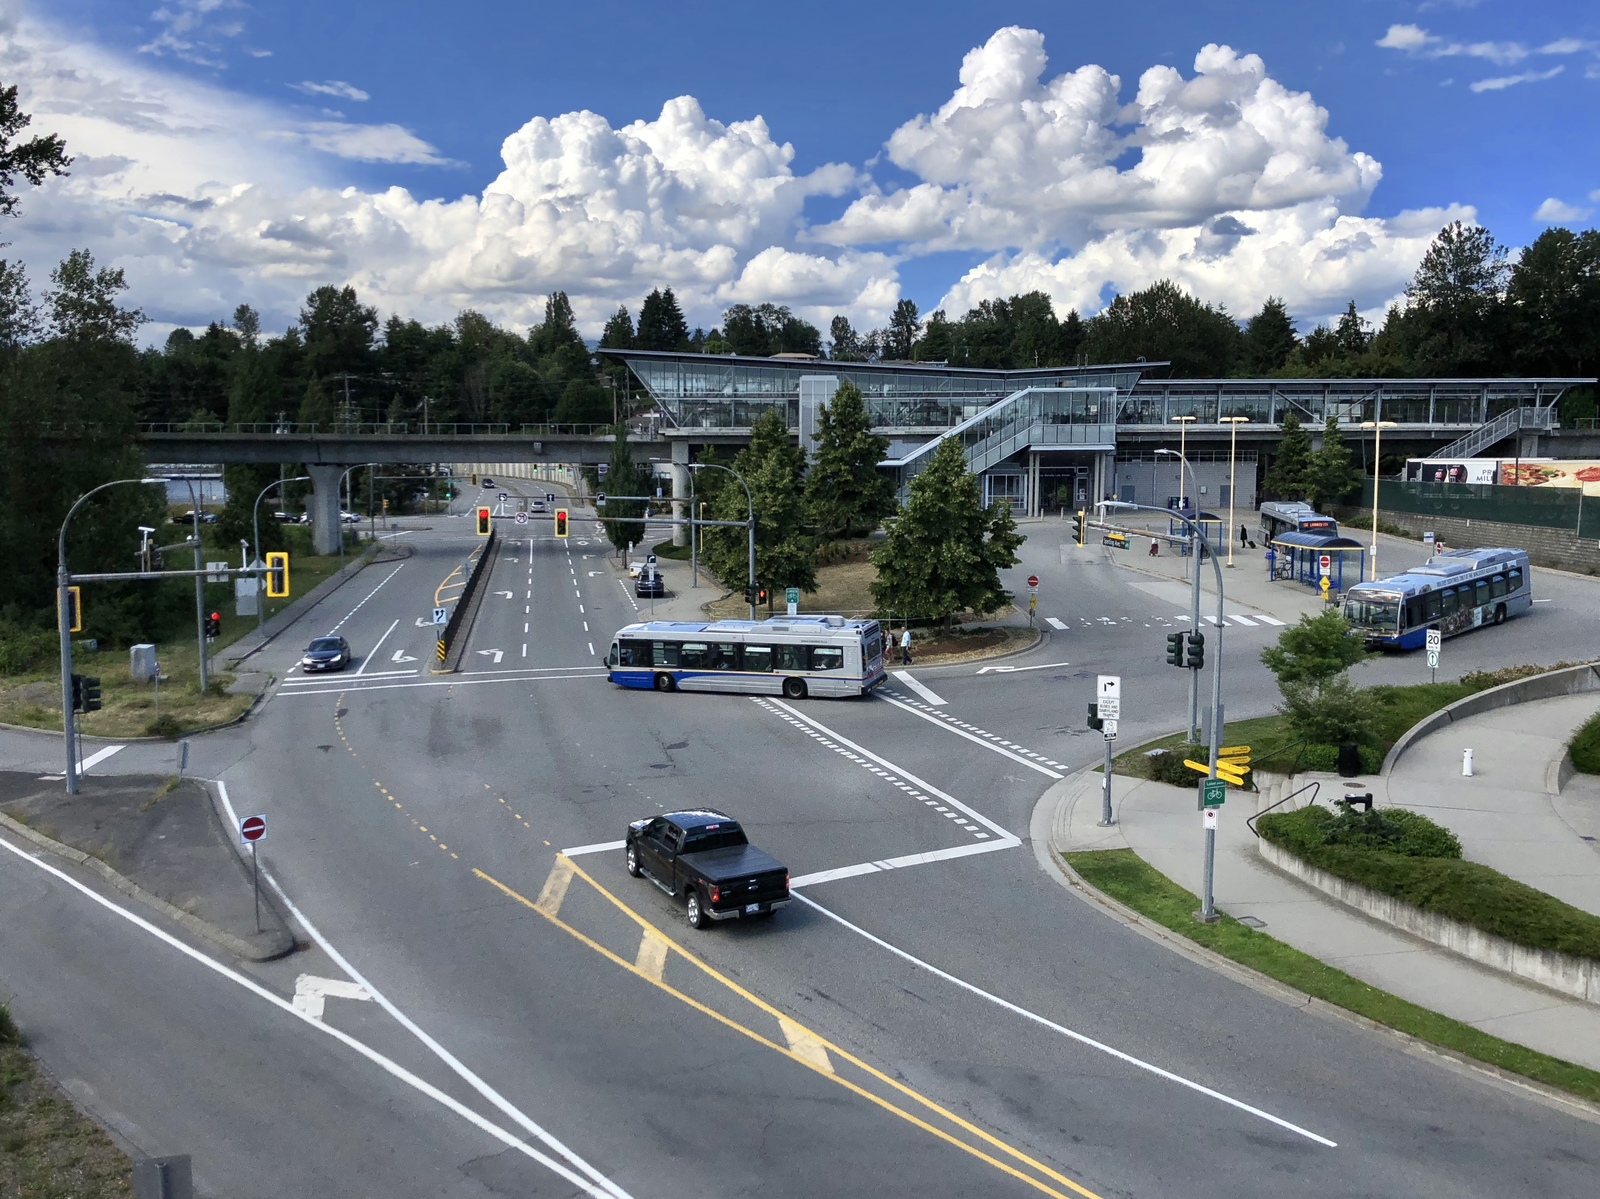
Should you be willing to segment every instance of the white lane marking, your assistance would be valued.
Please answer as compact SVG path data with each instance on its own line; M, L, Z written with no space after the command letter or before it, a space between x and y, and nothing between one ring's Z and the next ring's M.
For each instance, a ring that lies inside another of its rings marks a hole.
M417 660L416 657L405 654L404 650L396 650L391 659L392 663L398 663L413 662Z
M589 626L587 621L583 621L585 633L589 633Z
M300 689L289 691L280 691L280 697L337 694L359 694L383 690L446 686L460 686L507 683L527 683L575 679L604 680L593 674L559 674L539 676L531 676L519 671L507 671L497 678L453 679L407 682L356 687L339 685L318 689Z
M527 643L522 643L521 652L521 656L526 657L527 655Z
M537 674L544 673L548 674L569 671L595 671L607 669L598 665L573 665L568 667L554 668L522 668L521 673ZM457 673L463 675L495 674L499 676L502 672L466 670Z
M79 774L85 773L93 766L109 758L124 748L124 745L113 745L102 749L91 755L79 764Z
M559 852L568 857L573 857L622 849L626 846L625 839L601 843L594 843L563 849Z
M347 980L331 979L302 973L296 980L293 1006L315 1020L321 1020L325 1010L325 999L330 997L360 1001L370 1001L372 997L365 987Z
M1337 1147L1337 1143L1284 1119L1197 1082L1166 1070L1055 1022L991 993L912 955L847 920L803 895L796 895L797 899L838 924L907 962L1001 1008L1123 1062L1233 1107L1329 1148Z
M811 717L807 716L781 700L765 698L764 702L783 710L859 754L877 763L961 811L1003 839L1020 844L1020 840L1003 827L946 793L892 762L853 742Z
M346 623L403 568L406 563L402 561L395 569L378 584L361 600L329 631L336 632Z
M1068 627L1065 623L1053 617L1045 617L1046 623L1058 630L1065 631Z
M398 625L400 620L396 619L363 659L361 666L356 670L355 675L363 675L367 666L375 659L379 649L383 643Z
M529 622L525 622L524 629L524 633L526 634L530 631L530 627Z
M279 686L290 689L311 685L326 685L329 681L328 675L322 673L285 678ZM363 681L415 676L418 673L416 669L379 671L363 676ZM351 675L352 680L357 676Z
M497 648L492 648L475 651L482 656L488 656L492 655L494 664L498 664L503 658L503 651Z
M1235 613L1233 614L1228 614L1227 619L1248 627L1256 627L1255 621L1244 615Z
M1015 848L1021 843L1017 841L988 840L981 843L965 844L942 850L907 855L807 874L791 879L791 889L867 874L933 863Z
M552 1157L501 1128L359 1040L296 1009L294 1005L245 976L193 948L129 910L111 902L57 868L0 837L0 846L63 882L97 904L208 969L299 1020L346 1045L400 1081L432 1099L497 1140L524 1153L596 1199L607 1195L620 1196L625 1194L609 1184L602 1190ZM594 1170L562 1146L562 1151L588 1174ZM560 1145L552 1138L546 1139L551 1146Z
M980 668L976 673L980 675L991 673L1014 673L1045 669L1051 669L1069 666L1068 662L1050 663L1027 666L992 666Z
M1263 614L1256 614L1255 619L1259 620L1269 625L1274 626L1281 627L1285 626L1285 622L1274 617Z
M591 655L595 655L595 650L592 641L588 643L588 648Z
M939 727L1054 779L1059 780L1066 777L1059 772L983 738L956 727L934 715L920 711L903 701L884 694L883 699Z
M913 678L908 671L892 671L891 674L904 685L908 687L919 695L926 701L936 707L945 707L947 702L924 685Z
M531 600L531 589L528 589L525 598ZM507 593L507 598L511 598L510 593Z

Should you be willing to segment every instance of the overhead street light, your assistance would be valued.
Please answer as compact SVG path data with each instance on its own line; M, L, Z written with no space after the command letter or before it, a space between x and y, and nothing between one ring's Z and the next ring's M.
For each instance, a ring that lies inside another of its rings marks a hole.
M731 473L740 483L747 495L748 563L748 578L747 593L751 621L756 621L756 559L755 526L752 494L747 482L739 472L730 467L714 463L691 463L687 465L691 473L691 485L694 471L707 467ZM693 492L691 488L691 534L694 527Z
M1234 547L1233 536L1233 525L1236 497L1236 446L1237 426L1241 423L1250 423L1250 417L1233 416L1231 417L1219 417L1219 423L1227 423L1231 425L1229 466L1230 476L1229 517L1227 536L1229 547L1227 566L1231 569L1234 565L1233 556Z
M310 476L299 476L291 478L281 478L267 485L258 495L253 507L254 552L258 560L264 561L259 533L259 504L266 493L276 487L292 482L310 481ZM256 578L257 590L258 634L264 635L264 613L265 603L264 589L261 585L261 577ZM341 524L341 539L343 534Z
M1193 533L1194 526L1190 525L1190 553L1192 561L1191 625L1196 631L1199 627L1201 592L1200 546ZM1200 734L1199 717L1199 684L1197 672L1190 671L1189 739L1192 743L1198 742ZM1183 491L1183 474L1187 472L1192 494L1197 494L1196 483L1192 466L1182 453L1163 448L1155 451L1157 455L1178 457L1180 464L1180 478L1179 491ZM1180 506L1180 517L1184 515L1184 509ZM1195 518L1200 516L1196 507Z
M1379 511L1379 482L1381 475L1381 433L1384 428L1397 428L1397 422L1378 420L1361 422L1360 428L1373 430L1375 435L1374 450L1372 514L1370 558L1371 580L1375 582L1378 578L1378 544L1377 539Z
M1172 417L1173 422L1180 424L1180 445L1177 455L1180 459L1181 464L1187 465L1186 452L1186 434L1188 425L1199 420L1197 415ZM1183 465L1179 467L1179 506L1181 511L1184 507L1183 481L1184 475ZM1157 453L1171 454L1171 451L1158 450Z

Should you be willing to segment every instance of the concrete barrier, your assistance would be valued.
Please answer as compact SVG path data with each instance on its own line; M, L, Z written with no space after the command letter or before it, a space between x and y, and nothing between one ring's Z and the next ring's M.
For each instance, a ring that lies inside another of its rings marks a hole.
M1381 774L1388 775L1411 745L1423 737L1460 719L1526 702L1583 693L1600 692L1600 664L1588 664L1557 670L1504 684L1464 698L1425 718L1408 730L1389 751L1380 770Z
M1370 917L1488 967L1510 974L1579 1000L1600 1005L1600 961L1519 945L1466 924L1419 908L1311 865L1265 837L1257 839L1258 852L1268 864Z

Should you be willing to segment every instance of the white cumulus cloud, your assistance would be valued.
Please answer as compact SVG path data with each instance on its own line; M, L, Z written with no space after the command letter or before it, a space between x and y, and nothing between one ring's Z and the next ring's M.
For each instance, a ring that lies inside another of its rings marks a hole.
M1557 198L1551 197L1543 201L1533 215L1535 220L1556 224L1579 221L1588 217L1594 209L1582 208L1567 203ZM1600 191L1591 194L1591 199L1600 199Z

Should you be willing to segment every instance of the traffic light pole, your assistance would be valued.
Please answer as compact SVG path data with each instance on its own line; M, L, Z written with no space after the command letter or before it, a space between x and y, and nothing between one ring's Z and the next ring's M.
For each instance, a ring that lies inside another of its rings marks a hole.
M197 573L195 577L195 596L197 623L198 672L200 692L203 697L208 689L207 648L204 596L204 573ZM194 560L196 572L203 572L204 560L201 538L200 505L195 493L192 481L187 481L191 497L191 510L193 518Z
M310 481L310 475L291 478L281 478L268 484L258 495L253 507L253 533L255 538L253 548L255 558L264 564L265 559L259 533L259 504L266 493L274 488L291 482ZM264 636L264 626L265 594L258 577L257 583L258 634Z
M733 468L714 463L693 463L689 464L690 472L707 467L722 470L733 475L745 490L747 498L748 558L747 596L749 601L750 617L751 621L756 621L756 526L753 505L753 496L748 484L740 473ZM722 522L702 522L700 524L714 524ZM691 526L693 522L693 514L691 513Z

